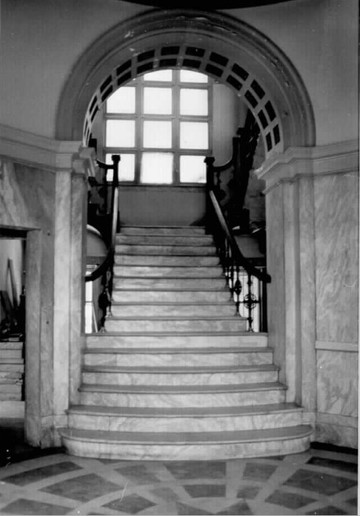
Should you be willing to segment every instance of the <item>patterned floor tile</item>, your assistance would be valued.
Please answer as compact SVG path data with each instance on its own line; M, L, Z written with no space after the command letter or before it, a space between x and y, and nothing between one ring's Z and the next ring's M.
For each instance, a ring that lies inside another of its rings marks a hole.
M326 474L321 472L305 470L306 469L300 469L291 477L285 482L285 485L312 491L325 495L332 495L355 486L357 485L356 481L342 477Z
M212 484L193 484L191 485L183 485L184 489L188 492L191 497L196 498L222 497L225 497L226 491L226 485Z
M296 510L301 508L317 500L295 493L284 492L277 490L269 496L266 500L266 502Z
M142 497L135 494L131 494L133 495L126 496L122 498L115 500L103 506L103 507L107 507L111 509L116 511L120 511L124 513L132 514L136 514L150 507L155 505L154 503Z
M187 504L178 502L176 505L178 515L190 515L188 516L197 515L209 515L214 514L199 508L188 505Z
M239 502L237 503L232 505L221 511L216 513L218 515L251 515L253 514L248 505L246 502Z
M260 489L260 487L254 486L243 486L238 489L237 494L237 498L252 499L256 497Z
M348 514L339 508L334 506L326 506L307 513L305 514L310 515L327 515L325 516L334 515L341 515Z
M116 471L127 478L134 482L138 484L149 484L161 482L153 472L149 471L149 466L145 467L142 465L135 465L123 468L117 468Z
M0 512L5 514L28 515L61 515L66 514L71 511L71 508L58 505L54 505L47 503L32 500L23 498L20 498L1 509Z
M347 472L356 473L357 471L357 464L352 462L346 462L327 458L319 457L313 457L306 463L317 466L328 467L332 469L336 469Z
M250 463L252 462L246 464L243 478L246 480L259 481L264 481L268 479L274 472L277 468L277 466L272 465L264 463Z
M83 502L87 502L105 494L122 489L123 486L107 481L95 474L88 474L60 482L42 489L44 492L76 500Z
M57 475L83 469L72 462L67 461L59 463L34 469L3 478L2 480L8 483L11 483L20 486L24 486L29 484L35 482Z
M218 461L182 461L180 462L165 463L166 467L176 479L180 480L199 479L199 478L206 479L221 479L225 477L226 473L226 462Z

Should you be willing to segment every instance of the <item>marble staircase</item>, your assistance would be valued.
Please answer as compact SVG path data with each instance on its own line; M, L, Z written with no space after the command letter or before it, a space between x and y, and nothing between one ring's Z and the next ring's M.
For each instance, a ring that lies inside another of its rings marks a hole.
M302 408L286 401L286 386L279 381L279 372L273 360L273 353L267 342L267 334L246 333L246 321L235 313L235 307L227 288L212 239L201 227L124 227L117 237L112 313L106 320L106 333L88 335L83 359L82 382L79 391L79 404L71 406L68 412L68 428L61 430L62 439L69 453L82 456L122 459L172 460L217 459L261 456L300 452L309 447L312 428L305 423Z

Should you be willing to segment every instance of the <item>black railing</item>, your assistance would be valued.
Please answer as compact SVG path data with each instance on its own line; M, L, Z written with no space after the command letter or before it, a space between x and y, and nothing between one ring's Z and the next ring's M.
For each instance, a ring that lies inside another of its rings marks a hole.
M207 232L213 234L214 240L226 280L228 286L235 302L236 312L247 319L248 332L257 331L263 332L267 331L267 284L272 280L267 273L265 264L256 265L243 255L226 219L225 212L221 205L221 173L231 167L235 168L234 173L241 178L241 152L240 153L241 138L236 136L233 140L233 155L230 161L224 165L216 167L214 163L215 159L211 156L204 159L207 166L207 215L206 222ZM243 206L238 200L237 208L240 212ZM242 183L239 178L238 183Z
M118 171L120 159L120 155L112 155L112 165L97 161L98 166L105 171L103 182L99 182L94 178L89 178L90 187L101 191L102 204L101 213L98 218L103 222L98 224L98 228L104 240L107 245L108 251L106 256L102 263L90 274L85 276L85 282L94 281L102 277L102 287L98 302L102 315L99 323L100 331L104 330L106 317L111 314L111 300L113 285L113 274L116 238L116 234L119 230L119 195L118 188L119 184ZM112 181L107 181L107 175L110 170L114 171Z

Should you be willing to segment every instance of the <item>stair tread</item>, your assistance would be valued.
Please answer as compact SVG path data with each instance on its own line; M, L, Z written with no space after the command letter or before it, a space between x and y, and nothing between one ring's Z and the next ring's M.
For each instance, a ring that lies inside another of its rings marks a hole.
M259 364L261 365L251 364L252 365L228 366L175 366L177 367L169 366L119 366L97 365L89 366L87 365L83 367L83 372L134 373L148 373L152 374L157 373L171 374L176 373L189 374L200 373L214 373L214 374L222 372L242 372L265 371L278 371L279 367L272 364Z
M193 321L195 320L198 321L202 320L205 321L215 321L229 320L242 321L247 319L236 314L231 315L217 315L216 318L212 315L207 316L205 315L171 315L161 316L157 315L151 316L116 316L112 315L106 320L121 321L178 321L176 320L185 321L189 320Z
M255 382L250 384L200 385L133 385L91 384L82 383L79 390L83 392L95 392L127 393L156 394L175 394L204 393L227 392L241 392L248 391L271 390L282 390L287 389L285 385L279 382Z
M84 430L71 428L60 429L62 435L68 438L79 439L93 440L97 442L106 442L140 444L176 444L174 443L182 444L211 443L250 442L274 440L293 439L309 436L312 432L311 425L296 425L298 426L261 430L247 430L212 432L132 432Z
M240 406L208 407L118 407L87 405L74 405L70 407L69 412L76 413L95 415L147 417L186 417L223 416L249 415L273 413L291 411L303 411L302 407L292 402L288 403L276 403L260 405Z
M135 347L127 348L123 347L121 348L86 348L83 353L98 354L110 354L114 353L119 354L172 354L202 354L215 353L219 354L226 353L247 353L252 352L256 353L260 352L261 353L265 352L272 353L272 349L268 347L226 347L222 348L216 347L212 347L206 348L202 347L196 348L193 347L189 348L166 348L162 347L158 348L153 347L151 348ZM139 335L143 335L141 332Z

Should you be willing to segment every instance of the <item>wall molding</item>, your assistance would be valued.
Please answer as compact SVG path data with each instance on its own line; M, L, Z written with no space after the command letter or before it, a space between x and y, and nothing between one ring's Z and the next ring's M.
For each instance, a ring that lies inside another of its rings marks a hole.
M257 177L266 181L266 188L265 193L284 182L293 182L302 177L321 177L326 175L345 174L357 172L359 167L359 143L356 139L327 145L314 147L290 147L284 153L273 156L266 160L255 172Z
M345 352L358 353L359 349L359 347L357 343L345 342L340 342L320 341L316 341L315 345L315 349L318 350L330 351L339 352Z
M71 171L73 158L79 152L81 141L69 141L57 140L42 136L1 124L0 125L0 156L5 159L10 159L27 166L39 168L52 172L63 170Z

